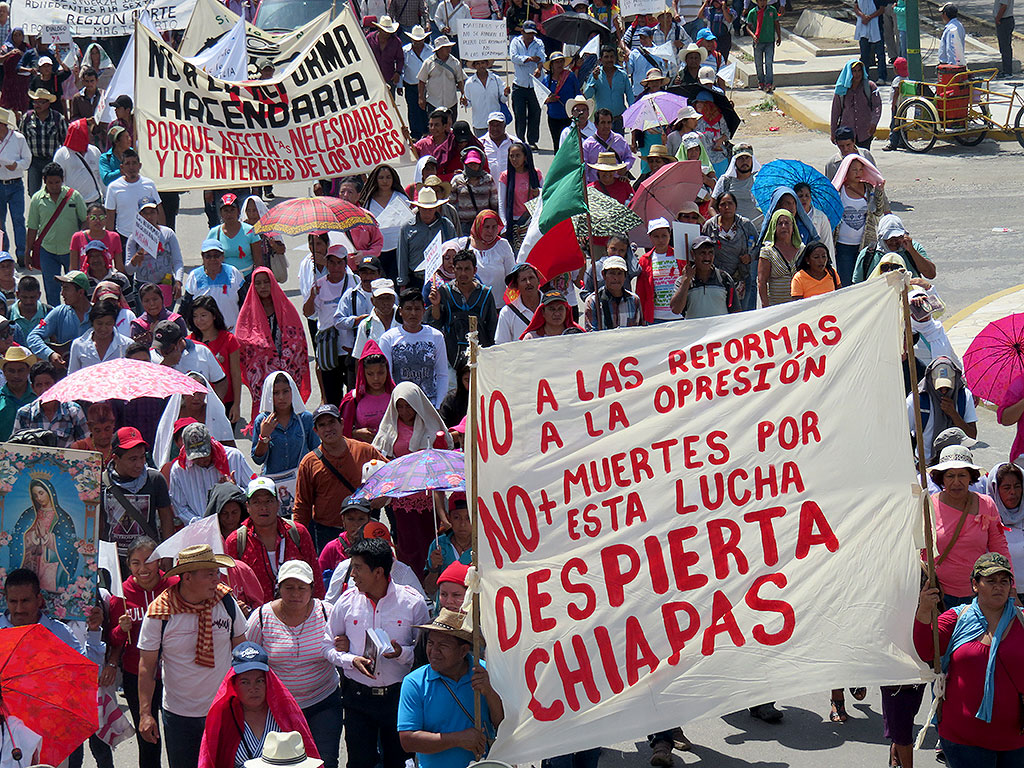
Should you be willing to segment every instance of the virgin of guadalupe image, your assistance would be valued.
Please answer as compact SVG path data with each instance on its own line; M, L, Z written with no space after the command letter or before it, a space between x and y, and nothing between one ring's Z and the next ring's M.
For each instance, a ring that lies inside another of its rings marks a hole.
M50 481L41 477L33 477L29 485L29 493L32 505L20 515L13 529L9 550L11 568L26 567L38 574L41 590L53 592L68 586L74 578L78 563L78 554L74 545L77 537L73 519L60 505L57 495Z

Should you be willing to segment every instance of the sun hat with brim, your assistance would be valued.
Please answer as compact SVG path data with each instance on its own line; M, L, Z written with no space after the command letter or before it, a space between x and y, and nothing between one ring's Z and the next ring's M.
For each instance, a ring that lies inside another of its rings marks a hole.
M473 640L473 634L471 624L471 618L467 614L442 608L439 614L430 624L422 625L417 625L417 628L433 632L438 632L452 636L470 644Z
M45 89L38 89L29 92L28 97L32 100L43 99L51 103L55 102L57 98L54 94Z
M310 565L306 562L302 560L288 560L280 566L277 576L277 584L281 584L286 579L293 578L310 585L314 583L314 574Z
M628 166L626 162L621 162L615 152L601 152L598 156L597 162L586 164L591 168L597 171L608 171L615 172L625 170Z
M388 15L383 15L380 20L373 23L373 26L380 30L390 34L394 34L398 32L400 28L398 24Z
M319 768L324 765L323 760L307 756L301 734L296 731L284 732L272 731L267 733L264 739L261 756L256 758L244 761L244 768Z
M254 670L269 671L269 658L267 652L257 643L250 641L244 641L231 650L231 667L235 675Z
M0 370L8 363L24 363L30 367L38 361L37 357L29 350L23 346L15 345L11 345L0 359Z
M691 106L688 105L683 107L677 112L674 122L679 122L686 119L698 119L702 116Z
M1012 580L1014 574L1010 560L1000 553L992 552L984 554L977 559L972 569L971 578L974 579L990 576L1004 572L1008 574Z
M952 445L944 448L941 452L939 458L939 463L929 467L929 471L937 471L941 472L946 470L959 468L972 469L981 472L985 470L974 463L972 451L967 447L960 445Z
M666 146L660 144L656 144L651 146L648 152L644 155L645 159L658 158L675 161L676 157L669 152Z
M505 276L505 285L511 287L517 282L519 274L527 268L532 269L536 274L536 270L530 263L523 262L515 267Z
M658 82L668 81L670 79L662 74L661 70L657 68L650 68L647 72L644 78L641 82L642 85Z
M73 270L61 275L56 276L56 280L60 282L73 284L85 291L89 291L90 287L88 277L82 272L77 270Z
M210 546L201 544L187 547L181 550L177 556L175 566L166 572L165 576L178 575L182 573L211 569L228 568L232 567L236 564L234 559L226 555L214 553Z
M624 272L628 272L626 261L621 256L609 256L604 259L602 266L602 273L612 270L620 270Z
M433 47L435 51L436 51L442 48L447 48L454 47L455 43L449 40L446 35L442 35L434 40Z
M565 61L567 57L562 51L553 51L548 56L546 60L541 64L545 70L549 70L551 62L558 60Z
M421 25L415 25L410 32L407 33L410 40L419 42L426 39L429 35Z
M434 209L443 206L447 201L447 199L439 198L432 188L424 186L420 191L416 201L413 202L413 205L422 209Z
M573 109L577 106L586 106L590 115L594 114L596 107L594 100L588 99L581 95L578 95L567 100L565 106L565 110L567 115L571 116Z
M951 427L944 430L934 437L932 445L932 455L939 453L948 446L957 445L964 445L968 438L965 432L958 427Z
M449 198L451 191L451 184L442 180L437 175L430 175L423 180L423 187L428 188L434 191L436 197L442 201L442 205Z
M0 108L0 122L4 123L14 130L18 127L16 118L14 114L11 110L4 108Z

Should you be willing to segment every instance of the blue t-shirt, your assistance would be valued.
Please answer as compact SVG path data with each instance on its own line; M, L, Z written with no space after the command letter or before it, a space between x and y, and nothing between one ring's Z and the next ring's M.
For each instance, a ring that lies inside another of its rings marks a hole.
M247 276L253 269L253 263L251 246L260 242L260 237L253 230L251 225L242 222L240 228L234 237L228 238L221 225L214 226L209 232L207 238L217 240L223 245L225 252L225 259L224 263L233 266Z

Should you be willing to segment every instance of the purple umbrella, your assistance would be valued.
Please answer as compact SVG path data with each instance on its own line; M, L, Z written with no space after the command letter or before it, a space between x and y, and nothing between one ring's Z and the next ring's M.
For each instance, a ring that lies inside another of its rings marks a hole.
M387 463L373 474L350 498L355 501L367 501L384 497L403 497L426 491L465 491L465 454L460 451L435 449L426 449L403 456Z
M686 107L688 103L686 98L662 91L646 94L631 105L623 114L623 127L640 130L669 125L673 122L680 109Z

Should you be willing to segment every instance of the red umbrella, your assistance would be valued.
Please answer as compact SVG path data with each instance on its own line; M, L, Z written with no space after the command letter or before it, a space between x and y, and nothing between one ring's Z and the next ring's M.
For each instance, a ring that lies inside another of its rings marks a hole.
M83 368L60 381L41 396L43 402L67 402L78 400L97 402L112 399L129 401L144 397L166 398L174 394L187 394L206 393L206 387L187 375L167 366L131 359L120 358Z
M628 206L646 222L662 217L674 222L683 204L693 202L703 183L703 177L700 160L675 161L664 166L641 183Z
M256 233L276 232L287 235L296 235L324 231L347 231L356 226L370 224L376 225L376 220L366 209L335 197L319 196L310 198L298 198L286 201L274 206L253 226Z
M58 765L98 729L98 707L97 703L98 669L97 665L61 641L41 624L0 630L0 696L4 713L18 717L30 728L43 736L41 751L41 764Z
M1020 399L1020 380L1024 375L1024 314L1013 314L990 323L976 336L963 356L965 380L974 395L1000 406L1010 405ZM1011 394L1011 388L1017 395Z

